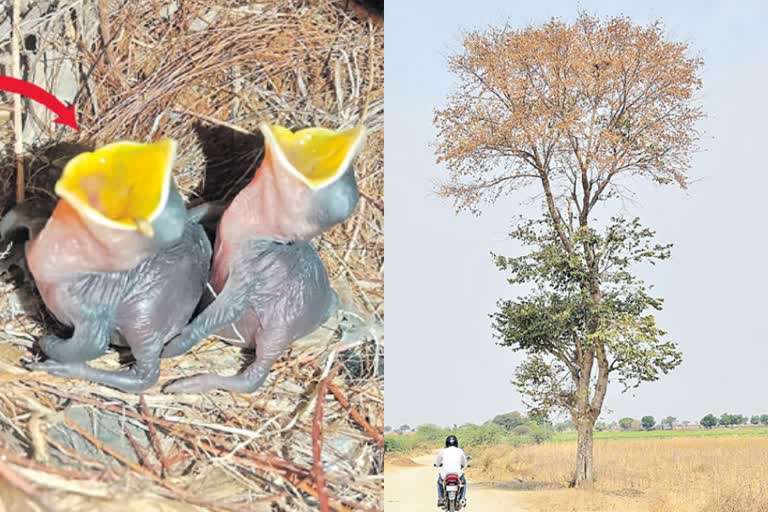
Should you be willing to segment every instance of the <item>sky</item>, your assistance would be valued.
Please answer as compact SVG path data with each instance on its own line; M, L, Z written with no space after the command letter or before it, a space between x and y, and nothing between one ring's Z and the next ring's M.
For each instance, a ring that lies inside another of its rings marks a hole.
M768 414L765 384L768 355L766 328L768 242L766 236L768 175L765 162L768 118L766 57L768 42L763 23L768 15L767 2L571 1L508 2L499 0L447 1L392 0L387 4L385 44L386 136L386 308L387 362L385 384L385 421L388 426L431 424L448 425L487 421L497 414L526 408L510 380L521 355L495 344L488 317L499 298L514 298L517 292L491 262L490 253L520 254L520 248L507 237L512 220L517 214L538 212L527 201L533 189L504 198L479 217L454 212L449 202L434 195L435 184L448 175L436 162L430 143L434 142L433 109L442 106L454 80L446 68L446 56L459 50L462 31L507 23L517 26L543 22L554 16L572 20L580 9L596 15L626 15L641 23L661 18L671 39L687 41L704 60L702 102L708 118L699 125L706 132L689 172L694 183L686 190L634 182L635 200L617 207L656 231L659 242L674 242L672 258L654 267L637 270L666 302L657 320L683 352L683 364L667 376L623 394L615 381L605 402L602 419L649 415L699 421L706 413Z

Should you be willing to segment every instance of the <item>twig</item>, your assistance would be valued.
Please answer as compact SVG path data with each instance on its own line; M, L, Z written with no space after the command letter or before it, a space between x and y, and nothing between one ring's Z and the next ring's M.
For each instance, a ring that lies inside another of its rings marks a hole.
M47 437L45 433L45 427L43 423L45 420L45 414L41 412L33 412L30 417L27 424L34 460L43 464L49 462Z
M153 471L156 475L161 476L156 467L150 463L148 455L145 450L141 447L136 439L132 435L129 430L125 430L124 433L127 439L131 445L139 460L142 465L148 468Z
M148 477L163 487L175 494L177 498L192 504L203 505L218 510L232 510L225 507L212 506L212 504L197 498L177 488L169 482L155 475L148 469L142 466L135 464L91 434L83 429L71 419L67 418L64 421L70 428L79 434L97 448L111 456L133 471L140 473Z
M168 474L169 467L163 451L157 431L153 422L149 421L151 414L147 405L143 393L140 397L141 413L144 418L149 430L150 439L158 460L160 461L161 467L161 476L164 477Z
M359 193L362 198L363 198L374 206L383 213L384 211L384 205L383 201L373 198L361 191Z
M87 399L83 397L66 393L59 393L63 396L119 414L152 422L165 429L170 433L188 442L205 451L217 456L227 456L233 445L212 434L208 434L206 438L200 439L200 432L180 424L154 417L145 418L139 414L110 405ZM309 476L309 471L299 466L274 456L259 454L251 450L242 450L248 455L243 457L237 456L232 459L256 469L267 470L278 472L290 472L304 477ZM216 440L216 445L222 445L222 449L214 445L212 439Z
M275 456L262 454L252 450L245 449L241 450L245 455L239 456L230 454L234 445L216 435L210 434L205 438L201 438L199 433L181 424L177 424L155 417L145 419L167 430L169 434L188 442L201 451L220 457L227 457L237 463L251 468L274 473L288 479L299 489L314 497L318 497L317 491L308 479L312 476L311 471L295 464L281 459ZM141 414L79 395L68 393L58 388L48 386L47 389L52 393L135 419L144 419ZM159 478L144 468L128 461L118 453L116 458L126 460L125 464L131 469L139 471L164 487L174 490L168 482ZM105 445L67 418L67 424L73 423L75 430L100 449ZM350 510L339 502L332 501L329 494L329 507L338 512L347 512ZM188 502L194 503L191 497L180 491L175 491ZM107 447L102 450L111 455L115 452Z
M64 470L51 466L35 462L28 458L18 456L16 453L0 448L0 455L4 461L10 462L11 464L44 472L54 475L61 476L74 481L84 479L93 479L92 475L84 472L72 470Z
M70 418L65 418L64 421L68 427L76 432L92 444L96 448L111 456L124 465L134 471L142 474L155 480L158 478L148 469L134 463L129 460L124 456L104 443L89 432L85 430Z
M335 369L324 378L320 382L318 386L316 405L313 420L312 436L313 454L313 467L312 471L319 502L321 512L329 512L329 503L322 460L322 443L323 404L329 382L335 374Z
M18 94L14 94L14 150L16 161L17 177L16 200L17 204L23 202L25 195L25 175L22 155L23 151L22 126L22 107L21 96ZM20 60L20 18L21 0L14 0L13 5L13 15L11 45L12 57L12 74L14 78L21 79Z
M174 109L174 112L181 114L190 116L195 117L206 122L210 124L219 125L223 126L237 132L249 135L255 135L250 131L245 129L238 126L222 120L200 113L182 109Z
M6 259L9 256L14 244L11 240L6 247L6 248L0 252L0 260Z
M101 34L102 44L105 50L105 59L107 67L115 64L115 60L109 47L109 45L112 41L111 31L108 18L107 7L105 0L97 0L96 5L99 21L99 25Z
M35 486L19 475L7 464L4 462L0 461L0 476L12 486L18 489L29 498L41 506L47 511L51 512L59 510L59 509L55 507L43 496L42 497Z
M370 60L369 64L368 85L367 90L364 97L365 101L364 107L361 115L360 124L364 123L368 116L369 105L374 81L374 69L375 59L373 50L375 41L375 38L372 24L370 18L368 22L368 27L370 38L370 44L368 56Z
M350 415L357 424L380 446L384 446L384 436L364 418L362 414L353 407L348 399L339 388L332 383L330 381L327 386L338 402L348 411Z

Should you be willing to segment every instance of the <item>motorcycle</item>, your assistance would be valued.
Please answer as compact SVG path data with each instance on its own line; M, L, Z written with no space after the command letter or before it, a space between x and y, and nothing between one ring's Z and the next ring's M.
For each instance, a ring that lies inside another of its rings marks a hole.
M463 503L459 498L462 494L462 488L463 486L460 475L455 473L449 473L441 481L443 489L443 497L442 510L452 512L461 510L466 504L466 502ZM467 461L471 460L471 456L467 456ZM467 463L466 468L472 467ZM441 467L436 464L433 465L436 467Z

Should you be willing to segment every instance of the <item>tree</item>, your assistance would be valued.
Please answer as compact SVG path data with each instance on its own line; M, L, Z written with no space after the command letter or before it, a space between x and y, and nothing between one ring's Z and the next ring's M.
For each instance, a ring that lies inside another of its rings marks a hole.
M708 414L700 420L700 424L704 427L708 429L710 429L714 427L718 424L718 420L717 417L712 414Z
M729 426L733 424L733 417L731 414L725 413L723 414L722 414L719 420L719 424L722 426Z
M663 418L661 422L663 430L666 426L667 428L668 426L669 430L673 430L675 422L677 421L677 418L670 416L666 416L668 417Z
M627 431L632 429L632 425L635 420L632 418L628 417L624 417L619 420L619 425L621 429Z
M641 420L642 428L647 431L652 430L656 423L656 422L653 416L647 415L649 416L643 416Z
M529 425L519 425L515 427L514 427L512 431L513 434L523 436L523 435L527 435L529 434L531 429Z
M540 444L552 438L553 432L551 425L543 423L532 422L530 426L530 430L529 434L536 444Z
M511 431L516 427L520 425L526 425L529 421L526 416L516 411L509 413L498 415L493 418L492 423L500 425L506 429L506 430Z
M760 423L764 425L768 424L768 414L762 414L760 417Z
M753 425L758 425L760 422L760 416L758 415L753 415L750 419L750 423Z
M449 58L449 70L458 76L458 88L448 96L446 107L435 112L437 160L448 168L449 178L438 191L458 208L478 214L503 195L535 184L545 212L547 232L534 237L523 232L521 238L539 248L529 259L509 260L501 265L512 270L514 282L539 285L530 297L503 303L493 321L504 346L527 352L529 357L516 374L515 382L536 407L558 406L571 413L578 437L574 485L593 481L593 426L601 411L610 373L615 372L634 385L657 378L679 364L681 356L672 343L661 341L663 334L645 308L658 309L662 301L650 297L628 272L629 263L653 260L664 253L639 241L648 241L638 226L617 220L601 237L592 227L596 205L621 193L621 179L633 176L686 187L690 155L700 139L695 126L704 113L693 103L703 60L688 56L688 45L667 40L659 23L640 26L623 17L600 19L582 13L572 25L559 20L517 30L506 27L466 34L462 52Z
M411 427L409 425L405 424L404 424L400 426L398 430L399 433L406 433L411 431Z
M595 427L594 427L597 432L601 432L607 430L608 426L605 422L604 422L599 421L595 423Z
M498 311L491 315L493 331L500 345L526 352L529 356L515 371L513 383L527 398L533 410L563 409L570 413L581 439L582 461L591 461L592 434L595 420L601 410L610 374L626 389L654 379L680 364L681 356L674 343L665 339L665 332L656 325L655 317L649 310L661 310L662 300L651 295L647 286L630 272L631 265L667 259L670 246L654 244L652 231L642 227L637 219L630 221L614 217L603 233L587 228L572 233L573 248L567 250L561 246L552 221L545 215L544 219L521 222L511 236L532 249L526 255L515 257L496 256L496 266L509 272L509 283L530 286L533 290L528 296L498 302ZM581 379L584 372L592 373L592 363L600 368L594 385ZM592 294L594 281L600 283L598 295ZM586 476L592 474L590 466L582 466Z
M385 433L388 433L393 431L392 427L387 425L385 425L384 430Z

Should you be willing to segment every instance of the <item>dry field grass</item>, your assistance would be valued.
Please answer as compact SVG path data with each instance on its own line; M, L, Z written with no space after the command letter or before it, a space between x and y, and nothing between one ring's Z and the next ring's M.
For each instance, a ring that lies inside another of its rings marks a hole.
M521 502L532 512L598 512L619 510L625 512L768 512L768 438L746 437L742 438L685 438L607 441L596 441L595 456L597 481L593 490L568 490L567 485L575 457L575 443L553 443L515 447L497 446L474 454L471 478L476 481L509 482L508 488L534 489L520 494Z

